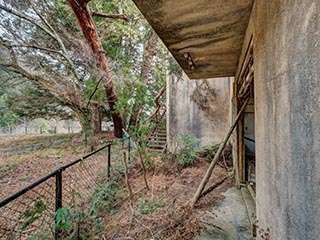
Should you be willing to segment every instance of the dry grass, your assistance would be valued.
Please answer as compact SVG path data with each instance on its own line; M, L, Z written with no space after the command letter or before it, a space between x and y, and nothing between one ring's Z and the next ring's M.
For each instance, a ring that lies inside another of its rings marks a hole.
M208 162L203 159L198 161L195 165L182 169L173 162L163 162L157 161L156 167L148 171L147 177L150 189L143 188L144 184L141 169L136 165L131 169L129 178L131 187L134 194L131 200L125 199L121 204L118 212L114 215L107 217L106 222L106 239L157 239L182 240L192 239L200 230L198 217L195 210L190 208L188 204L200 182L208 166ZM198 203L197 208L204 209L211 205L221 201L223 198L222 193L233 184L232 180L227 180L214 191L207 195ZM214 182L222 175L226 174L226 170L223 167L217 166L213 173L210 183Z
M84 148L81 134L64 134L60 135L31 135L8 137L1 138L0 143L0 200L19 190L63 165L79 158L84 155ZM36 151L31 151L23 153L19 153L6 157L3 152L8 151L17 150L29 146L38 146L41 144L47 144L64 138L66 141L60 143L52 146L50 148L44 147ZM112 133L102 135L102 139L109 140L112 138Z
M138 160L133 157L130 163L129 180L133 195L131 198L125 197L114 205L118 210L108 216L104 216L105 222L105 239L149 239L184 240L193 239L194 235L199 231L199 221L196 211L188 207L188 202L192 197L196 190L209 165L207 153L203 156L200 156L197 162L192 166L185 168L179 167L175 162L164 157L154 157L154 163L147 173L147 178L150 189L148 190L144 187L143 175ZM52 148L4 158L0 158L0 186L2 190L0 198L6 197L42 176L47 174L51 171L64 164L78 158L83 155L83 147L80 135L74 135L69 142L65 142ZM229 179L199 201L196 208L205 209L209 206L221 201L223 198L222 193L234 183ZM30 143L35 143L42 139L37 136L34 138L29 136L21 140L13 138L0 141L0 149L8 149ZM227 173L223 164L215 166L209 185ZM105 135L104 139L109 140L111 135ZM44 139L51 139L47 137Z

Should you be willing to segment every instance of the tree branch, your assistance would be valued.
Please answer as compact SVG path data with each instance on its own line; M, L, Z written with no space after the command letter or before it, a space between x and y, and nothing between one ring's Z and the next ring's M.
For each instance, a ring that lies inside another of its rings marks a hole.
M10 47L15 48L21 48L26 47L24 48L29 48L45 51L57 54L61 56L67 60L68 60L68 57L60 51L48 48L42 47L35 45L23 44L24 43L20 44L16 44L10 45ZM5 45L3 44L5 43L1 42L0 43L1 44Z
M102 76L95 86L95 87L94 91L90 94L86 107L87 109L89 105L92 99L92 98L98 89L98 87L102 80L104 76Z
M161 107L160 103L159 101L162 95L166 92L167 86L165 85L166 86L162 87L157 95L154 100L156 107L156 109L154 111L146 120L147 121L156 115L159 111Z
M29 16L22 14L19 12L12 9L10 9L0 4L0 9L1 9L20 18L25 20L41 29L42 30L55 40L56 40L64 54L64 57L71 67L72 72L75 78L79 81L80 81L80 79L77 74L75 67L72 61L67 54L67 51L61 39L58 35L57 33L51 25L33 8L35 12L45 24L47 26L43 26L45 25L39 23L35 20Z
M92 12L92 16L96 16L105 18L118 19L124 20L125 22L129 22L129 18L127 17L123 14L108 14L96 12Z
M49 35L54 38L55 38L55 35L47 28L43 25L39 23L30 17L26 15L20 13L12 9L10 9L0 4L0 9L1 9L11 14L15 15L15 16L25 20L41 29Z

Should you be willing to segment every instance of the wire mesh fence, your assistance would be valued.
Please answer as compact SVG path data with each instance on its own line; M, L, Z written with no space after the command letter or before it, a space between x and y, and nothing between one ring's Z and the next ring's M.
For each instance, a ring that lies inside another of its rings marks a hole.
M113 178L112 174L121 160L124 150L130 161L130 138L109 142L103 147L93 152L54 171L18 192L0 201L0 239L60 239L61 233L65 226L59 225L59 221L71 211L78 214L86 214L90 210L96 189L98 188Z

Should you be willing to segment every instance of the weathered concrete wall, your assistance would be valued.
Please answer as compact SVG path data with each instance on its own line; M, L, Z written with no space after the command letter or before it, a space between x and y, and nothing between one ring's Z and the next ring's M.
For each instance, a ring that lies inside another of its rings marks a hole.
M173 151L176 145L176 138L179 134L183 134L187 133L191 135L196 139L200 141L200 146L212 145L220 142L228 130L230 123L230 78L220 78L200 80L190 80L184 73L180 80L175 76L169 76L167 80L168 87L167 94L167 131L168 147L170 151Z
M260 227L266 230L270 227L271 233L271 239L280 240L299 240L306 239L311 240L320 239L320 0L294 0L288 1L274 0L272 1L256 1L254 9L255 28L254 41L255 77L256 144L257 196L257 211Z

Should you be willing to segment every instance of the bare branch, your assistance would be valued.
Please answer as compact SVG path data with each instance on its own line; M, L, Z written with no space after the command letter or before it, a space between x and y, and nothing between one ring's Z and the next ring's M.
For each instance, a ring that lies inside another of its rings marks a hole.
M90 95L87 103L86 107L87 109L89 105L92 99L92 98L98 89L98 87L102 80L104 76L103 75L97 83L94 90Z
M29 16L22 14L21 13L14 10L6 7L1 4L0 5L0 9L1 9L7 12L25 20L41 29L42 30L55 39L55 35L47 28L43 25L39 23Z
M160 103L159 101L161 97L165 92L167 88L166 84L164 87L162 87L157 95L154 100L156 107L156 109L154 111L146 120L147 121L156 115L159 111L161 107Z
M48 48L42 47L36 45L22 44L14 44L10 45L10 47L15 48L29 48L45 51L57 54L61 56L67 60L68 58L67 56L60 51ZM0 44L3 44L4 46L3 42L0 42Z
M74 65L72 61L69 57L67 53L67 51L61 39L57 33L51 25L33 8L35 12L39 17L45 24L46 26L37 22L37 21L29 16L20 13L12 9L10 9L0 4L0 9L1 9L20 18L21 18L36 26L45 32L55 40L56 40L64 54L64 58L66 59L70 66L73 74L75 78L80 82L80 78L79 78ZM45 27L48 26L49 28Z
M108 14L96 12L92 12L92 16L96 16L105 18L118 19L124 20L125 22L129 22L129 18L127 17L123 14Z

